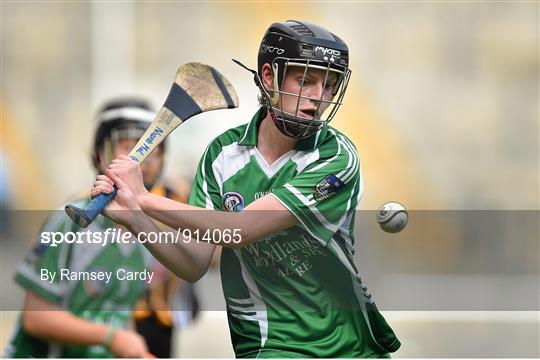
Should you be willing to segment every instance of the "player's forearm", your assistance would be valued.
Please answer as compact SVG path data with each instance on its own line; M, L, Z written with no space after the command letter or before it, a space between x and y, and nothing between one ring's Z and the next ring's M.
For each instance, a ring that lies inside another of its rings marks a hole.
M236 213L217 211L212 211L176 202L172 200L151 194L147 194L139 200L139 204L143 211L153 218L175 229L188 229L193 233L198 231L199 240L205 241L202 234L208 233L222 235L212 237L212 242L224 247L235 248L241 248L277 231L287 228L295 224L295 219L286 211L276 211L264 210L251 205L241 212ZM235 230L239 237L228 237L223 234L232 234Z
M143 241L144 245L156 259L177 276L187 281L194 282L198 280L205 274L208 268L213 251L209 244L192 244L181 242L175 244L167 241L159 242L152 242L144 241L146 236L151 233L158 233L162 231L146 214L140 212L135 216L137 220L127 227L133 234ZM199 245L198 247L193 245Z
M139 204L145 213L156 220L173 228L182 230L187 229L193 234L198 234L198 237L192 240L197 241L209 242L209 237L203 234L214 234L228 232L237 229L242 241L246 241L244 230L242 227L241 216L237 213L233 213L213 211L181 203L149 193L139 200ZM237 247L238 243L227 243L221 242L215 237L213 237L214 243L225 247L229 247L233 248Z
M58 310L40 311L30 310L23 313L23 326L26 332L31 335L42 339L48 341L69 345L97 345L102 344L105 336L109 329L108 325L93 323L76 317L66 311Z

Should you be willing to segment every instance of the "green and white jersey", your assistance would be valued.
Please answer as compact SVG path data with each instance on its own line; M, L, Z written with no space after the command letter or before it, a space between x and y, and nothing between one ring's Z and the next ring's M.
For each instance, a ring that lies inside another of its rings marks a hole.
M383 357L399 348L400 342L377 309L367 289L362 283L353 260L354 250L354 224L355 210L364 189L356 149L350 140L342 133L330 127L325 127L309 138L299 141L295 148L269 166L257 149L257 134L262 115L259 110L250 123L227 131L215 139L207 148L200 163L190 199L190 204L217 210L238 211L259 198L270 194L283 204L298 220L300 225L276 233L239 250L223 249L221 260L221 274L233 347L238 357Z
M41 230L37 245L29 252L16 269L15 280L20 286L31 292L80 318L96 323L106 323L118 328L126 328L133 308L147 286L143 281L126 280L124 274L146 271L146 255L140 243L110 243L106 245L84 242L64 243L53 246L41 242L41 233L48 232L75 233L79 231L103 232L107 229L113 227L113 223L101 215L86 229L81 229L68 218L64 211L58 210L48 219ZM58 344L45 342L26 333L21 325L20 317L4 356L7 357L67 357L72 358L89 357L93 358L114 356L103 346L63 346ZM83 280L73 278L74 274L109 273L111 278L90 276ZM85 199L78 202L76 206L85 207L89 200ZM50 274L57 274L51 282ZM43 274L49 274L48 279L43 278ZM62 270L66 276L61 277Z

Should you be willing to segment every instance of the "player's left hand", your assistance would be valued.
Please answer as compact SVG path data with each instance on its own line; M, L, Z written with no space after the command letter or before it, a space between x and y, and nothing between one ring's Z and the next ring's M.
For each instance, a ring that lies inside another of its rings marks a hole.
M140 204L139 200L143 198L148 192L144 185L142 172L141 169L140 164L132 160L126 155L120 155L112 161L108 168L112 172L125 183L127 184L133 194Z

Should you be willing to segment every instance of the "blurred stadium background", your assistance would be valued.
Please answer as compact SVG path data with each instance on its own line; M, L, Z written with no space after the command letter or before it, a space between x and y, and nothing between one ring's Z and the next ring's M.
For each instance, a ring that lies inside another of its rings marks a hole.
M63 207L66 197L90 187L94 176L89 158L95 110L109 96L133 94L149 97L158 108L164 100L178 65L192 60L212 64L225 74L239 91L240 109L207 114L186 123L170 137L166 174L190 180L206 144L221 131L248 121L257 107L256 89L249 74L229 60L234 57L255 68L258 45L269 23L290 19L302 19L324 25L344 39L350 47L353 76L342 108L332 124L349 135L359 149L366 187L359 214L357 262L366 282L404 344L395 357L540 357L539 280L539 78L539 4L535 2L166 2L29 2L1 1L1 193L2 209L1 268L2 313L0 346L4 346L17 313L6 304L20 303L21 293L11 280L13 268L36 234L42 216L20 226L9 220L16 211L47 210ZM224 312L208 310L195 325L179 333L177 357L228 357L233 356ZM400 201L412 210L410 226L401 234L389 236L376 228L372 210L389 200ZM200 282L198 289L204 301L220 289L219 274L213 272Z

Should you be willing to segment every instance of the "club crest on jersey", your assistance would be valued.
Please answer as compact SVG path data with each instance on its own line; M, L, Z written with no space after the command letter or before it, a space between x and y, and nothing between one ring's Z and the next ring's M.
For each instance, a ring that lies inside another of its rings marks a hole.
M336 176L332 174L325 176L325 177L311 189L311 193L312 193L316 201L321 201L328 198L332 196L338 191L342 189L346 184Z
M223 198L223 205L225 209L229 212L238 212L244 209L244 200L241 194L240 194L236 192L228 192L223 195L222 200Z

